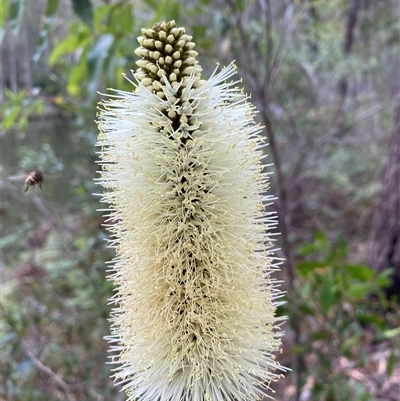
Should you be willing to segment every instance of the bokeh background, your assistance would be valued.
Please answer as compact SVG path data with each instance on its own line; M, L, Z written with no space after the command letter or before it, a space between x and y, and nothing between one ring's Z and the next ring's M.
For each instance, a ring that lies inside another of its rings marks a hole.
M257 119L265 127L263 133L269 145L267 163L274 163L270 192L278 197L272 208L279 213L278 257L284 258L278 278L282 280L286 303L276 313L290 318L281 328L286 332L278 361L293 370L272 386L277 401L396 401L400 393L400 305L400 4L398 0L142 0L3 0L1 6L1 193L1 401L29 401L58 400L117 401L127 399L109 377L111 366L106 364L108 346L102 337L109 335L109 299L113 294L113 284L106 280L106 263L114 254L106 245L98 194L102 190L93 183L96 176L96 104L109 87L132 90L122 74L135 68L137 40L141 27L150 27L158 21L174 19L193 36L206 79L218 63L223 66L236 59L239 79L259 111ZM24 192L24 180L28 172L40 169L45 173L43 192L35 186Z

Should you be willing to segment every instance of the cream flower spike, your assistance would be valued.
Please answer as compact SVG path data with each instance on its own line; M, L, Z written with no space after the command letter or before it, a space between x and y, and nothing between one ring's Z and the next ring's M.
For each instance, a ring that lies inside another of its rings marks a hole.
M111 234L110 245L117 250L109 278L115 282L116 294L110 301L114 306L111 319L112 334L108 339L115 354L111 362L118 365L114 371L115 381L122 383L130 401L259 401L268 392L270 383L277 380L285 370L276 360L274 355L281 347L280 324L285 319L274 316L282 295L271 273L279 269L274 262L269 230L276 226L276 215L265 212L265 206L272 198L265 195L268 188L268 174L264 172L261 129L253 120L254 108L234 82L227 82L236 72L233 64L203 81L191 38L172 21L158 23L151 29L143 29L136 52L139 57L133 92L116 91L109 99L101 103L99 117L99 141L102 172L98 182L105 188L101 202L109 203L108 228Z

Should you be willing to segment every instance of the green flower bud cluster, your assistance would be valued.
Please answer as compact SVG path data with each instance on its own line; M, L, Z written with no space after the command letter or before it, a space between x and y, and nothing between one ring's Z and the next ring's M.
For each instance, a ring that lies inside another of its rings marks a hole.
M135 52L141 59L135 63L140 67L134 76L153 93L162 99L165 99L165 95L162 89L164 85L164 76L173 87L179 85L178 95L186 87L192 75L194 76L194 89L200 86L205 82L200 79L202 70L196 59L198 53L194 50L195 44L192 40L192 36L186 34L186 30L181 27L176 27L175 21L157 23L150 29L142 29L142 36L138 37L138 41L141 45Z

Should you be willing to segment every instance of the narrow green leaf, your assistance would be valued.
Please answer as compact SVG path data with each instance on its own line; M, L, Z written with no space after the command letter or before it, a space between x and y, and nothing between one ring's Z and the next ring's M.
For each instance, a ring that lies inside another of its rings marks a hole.
M372 323L378 326L378 327L382 327L383 323L383 318L380 316L376 314L357 314L357 317L361 322L366 323Z
M108 15L109 15L110 11L114 6L115 5L109 4L101 6L95 8L94 11L94 26L96 30L99 30L103 21L104 18Z
M59 0L48 0L47 2L45 14L47 17L55 15L58 9L59 4Z
M360 365L363 367L365 367L367 363L368 357L364 347L362 345L360 348L359 346L359 350L358 354L359 354L358 360L360 361ZM361 343L361 340L360 341Z
M49 63L50 65L54 65L64 54L69 53L75 50L77 46L77 37L75 36L69 36L71 35L67 36L65 40L58 44L53 50L49 58Z
M339 235L337 242L337 246L339 251L343 254L346 254L347 249L347 245L345 240L343 236L344 235Z
M2 1L2 5L0 8L0 26L1 28L5 27L5 23L7 14L9 7L10 1L8 0L4 0Z
M10 110L5 110L4 113L2 125L2 129L5 130L12 128L18 117L20 112L21 106L22 105L16 105Z
M123 9L121 5L122 4L115 4L110 10L105 21L106 27L107 25L107 31L110 32L118 32L118 34L121 30L120 21L122 10Z
M70 27L68 36L54 48L49 58L50 65L54 65L64 54L71 53L75 51L79 48L84 47L87 43L90 37L89 29L81 26L83 25L74 24Z
M302 262L298 263L296 267L299 274L303 276L307 276L308 274L309 273L318 268L325 267L323 263L324 262L320 262L316 261L317 262L311 261L307 261L309 262Z
M350 351L351 349L351 348L360 343L360 338L357 336L352 336L348 338L347 338L340 344L340 348L342 352Z
M192 27L193 35L193 36L197 38L197 41L206 39L205 38L208 30L208 27L203 25L196 25Z
M72 0L72 2L73 8L76 14L91 28L93 28L93 12L92 5L90 1L91 0Z
M350 264L346 265L344 270L348 272L350 275L352 279L357 279L363 281L367 281L371 279L373 277L374 273L372 269L363 265L359 265L355 264L354 265Z
M326 330L318 330L311 335L311 339L313 342L321 340L325 340L329 339L330 335L330 333Z
M394 369L394 368L396 364L396 359L397 359L393 352L392 352L389 357L387 362L386 373L389 378L392 376Z
M327 314L335 299L335 296L334 291L332 287L332 283L330 279L326 279L323 284L320 295L321 301L321 306L325 314Z
M244 1L242 0L236 0L236 6L239 11L242 12L244 7Z
M398 328L390 329L386 330L382 333L383 337L388 338L392 338L400 336L400 327L396 327Z
M305 305L300 305L298 308L299 312L303 313L301 314L304 315L315 315L316 312L314 308L309 305L303 304Z
M180 4L176 2L175 1L170 10L170 19L176 20L180 20L180 13L182 8L181 4Z
M154 17L153 20L155 22L161 21L162 19L166 19L167 12L170 5L168 0L162 0L158 2L158 6L156 10L155 9L156 12Z
M296 355L297 354L302 354L306 352L307 350L307 346L303 345L296 345L298 346L293 346L291 349L291 353Z
M67 87L68 92L72 95L75 96L79 94L81 90L80 83L83 78L87 72L87 57L88 51L86 48L81 55L77 66L72 70Z
M120 29L121 29L123 33L131 33L133 29L133 20L132 11L132 7L130 4L125 7L121 8L120 19L119 18Z
M384 288L390 285L391 279L394 269L392 268L387 268L378 274L377 280L380 287L383 288Z
M347 295L351 298L356 299L364 299L368 294L372 292L374 288L368 283L362 282L364 283L355 283L351 285L347 291Z
M156 0L145 0L145 4L146 2L152 9L156 9L157 7L158 1Z
M303 246L300 248L298 253L301 255L310 255L318 251L318 247L313 243L311 244L307 244Z
M155 12L155 15L153 19L153 22L158 22L162 20L169 20L174 19L178 20L179 18L180 11L183 5L175 1L169 0L162 0L158 2Z
M316 241L324 243L326 242L326 238L323 232L319 230L319 231L316 232L315 239Z

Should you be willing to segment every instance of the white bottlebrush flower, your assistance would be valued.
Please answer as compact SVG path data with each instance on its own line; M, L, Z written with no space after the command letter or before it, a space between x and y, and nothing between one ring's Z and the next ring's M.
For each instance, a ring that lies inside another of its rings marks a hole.
M281 294L270 274L274 270L268 232L275 224L275 215L264 212L269 179L264 171L260 128L253 120L254 108L233 82L225 82L236 72L233 64L203 81L192 38L172 22L156 24L152 29L143 29L136 54L140 57L132 92L119 91L102 103L99 118L99 141L102 170L100 183L106 189L102 200L110 205L109 221L110 241L117 250L111 277L117 288L113 299L112 334L109 339L116 354L112 361L118 364L114 376L117 382L122 382L131 401L189 401L260 400L271 382L277 380L284 369L275 360L274 353L280 349L279 319L274 316Z

